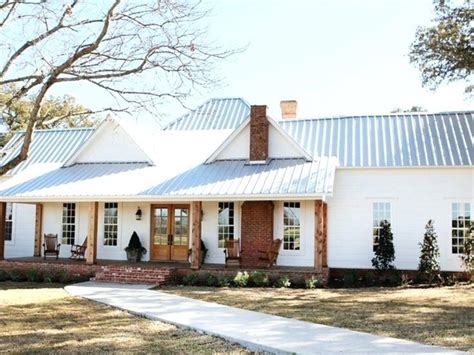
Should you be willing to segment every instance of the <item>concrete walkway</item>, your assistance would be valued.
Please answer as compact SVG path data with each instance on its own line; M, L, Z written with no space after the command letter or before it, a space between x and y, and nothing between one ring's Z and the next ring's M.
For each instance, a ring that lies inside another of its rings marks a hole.
M109 305L152 320L158 320L223 338L239 344L252 350L276 353L299 353L304 354L345 352L343 353L422 353L426 354L437 353L451 354L462 353L445 348L430 346L393 338L377 336L365 333L353 331L254 312L173 295L148 289L150 286L138 285L124 285L88 282L65 287L66 291L73 295L78 296Z

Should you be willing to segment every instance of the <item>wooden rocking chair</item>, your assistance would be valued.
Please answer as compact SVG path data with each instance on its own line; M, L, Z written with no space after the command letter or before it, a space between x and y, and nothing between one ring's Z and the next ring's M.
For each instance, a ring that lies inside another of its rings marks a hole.
M43 245L44 251L44 259L46 260L47 255L50 254L55 255L57 260L59 256L60 246L58 242L58 235L56 234L44 234L44 241Z
M280 239L276 239L272 241L267 250L258 250L258 251L261 255L260 257L259 255L259 260L265 263L266 267L269 268L276 263L279 253L282 242L282 240Z
M85 258L85 254L87 247L87 237L86 237L82 245L72 245L71 248L71 254L70 259L76 259L76 260Z
M224 249L225 257L225 263L226 263L225 267L232 266L236 266L240 267L241 265L241 258L240 253L241 255L239 239L235 239L237 240L229 240L225 241L225 251Z

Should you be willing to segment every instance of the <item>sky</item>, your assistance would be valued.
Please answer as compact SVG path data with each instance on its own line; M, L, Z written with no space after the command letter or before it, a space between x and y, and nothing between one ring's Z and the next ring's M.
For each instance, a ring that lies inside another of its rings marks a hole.
M209 22L209 38L228 48L246 47L245 51L221 62L215 72L221 80L219 86L195 91L186 104L190 107L195 107L211 97L242 97L252 104L267 104L271 117L280 118L279 104L281 100L290 99L298 100L298 117L315 117L388 113L396 108L409 108L415 105L420 106L431 112L474 109L473 101L464 94L465 83L460 82L442 86L435 93L421 86L420 72L409 63L408 52L418 26L429 24L433 14L433 0L206 0L206 4L213 9ZM89 107L99 107L107 99L84 87L79 86L68 92ZM186 109L175 103L163 105L161 121L165 122L184 113ZM150 117L138 117L137 121L148 121Z

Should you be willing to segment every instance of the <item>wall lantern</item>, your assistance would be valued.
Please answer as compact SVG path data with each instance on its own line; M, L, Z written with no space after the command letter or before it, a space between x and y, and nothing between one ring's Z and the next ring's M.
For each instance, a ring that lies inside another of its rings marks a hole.
M142 212L139 206L138 208L135 215L136 216L136 220L141 220L142 218Z

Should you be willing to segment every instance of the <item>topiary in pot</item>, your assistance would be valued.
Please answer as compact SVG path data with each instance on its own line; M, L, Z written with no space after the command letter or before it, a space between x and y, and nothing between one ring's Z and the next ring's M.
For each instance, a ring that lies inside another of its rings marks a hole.
M128 261L134 261L138 262L141 261L142 256L146 254L147 250L142 245L139 238L137 233L134 230L131 237L128 245L125 249L127 256Z

